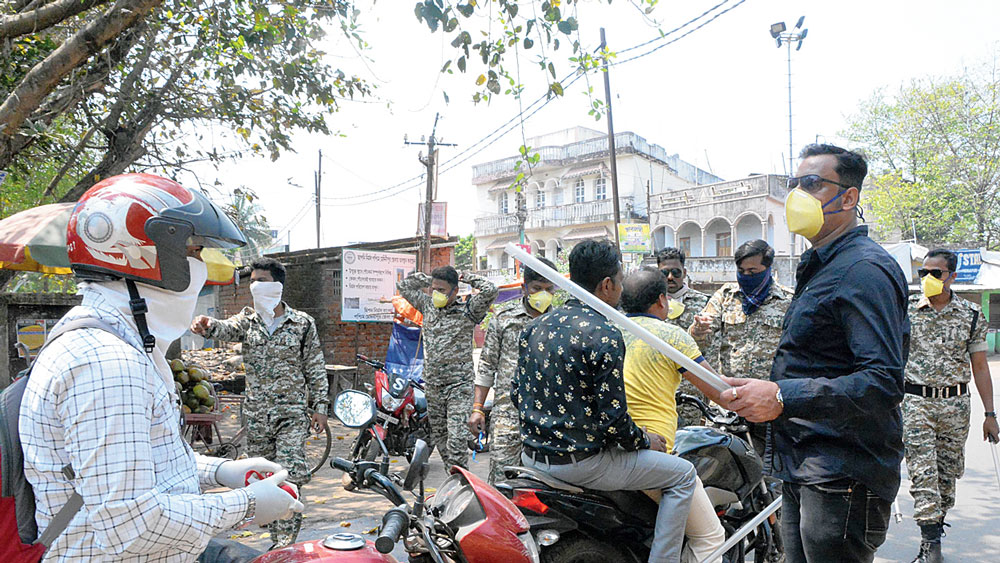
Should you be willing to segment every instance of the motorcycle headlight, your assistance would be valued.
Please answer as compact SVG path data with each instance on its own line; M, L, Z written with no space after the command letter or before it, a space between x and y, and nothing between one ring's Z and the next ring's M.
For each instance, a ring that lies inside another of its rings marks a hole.
M403 398L398 398L394 397L386 390L382 388L382 394L381 399L383 407L390 412L393 412L399 408L403 401Z
M540 551L535 541L530 532L525 532L518 535L518 537L524 546L529 559L533 563L540 563Z

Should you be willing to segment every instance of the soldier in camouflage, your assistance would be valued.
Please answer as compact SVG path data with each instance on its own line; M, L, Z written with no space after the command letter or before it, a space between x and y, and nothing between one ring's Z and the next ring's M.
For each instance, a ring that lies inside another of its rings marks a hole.
M706 306L710 296L689 287L687 283L686 256L679 248L668 247L659 251L656 256L658 269L667 277L668 295L672 302L666 321L687 330L694 321L694 317ZM690 424L698 424L701 420L701 412L692 405L684 404L678 406L678 427ZM686 379L682 379L677 391L707 400L707 398Z
M486 422L483 405L491 387L494 391L494 402L490 417L489 439L490 449L490 468L488 480L491 485L504 479L502 469L506 466L520 465L521 441L518 409L514 407L510 397L512 381L517 368L519 337L522 329L530 320L539 316L549 308L553 299L554 284L525 266L523 270L523 295L521 299L510 300L494 308L494 315L489 323L476 377L472 412L468 421L469 430L478 436ZM554 264L545 258L539 259L549 267L555 269Z
M934 563L942 561L941 548L942 525L948 510L954 506L956 481L964 473L964 449L970 422L969 365L986 412L983 428L984 439L996 442L998 435L997 419L994 411L992 386L986 354L987 322L979 306L955 295L951 290L958 264L957 254L939 248L928 253L920 270L922 294L911 296L908 311L911 327L910 358L905 369L905 394L902 406L906 465L911 482L910 492L914 499L914 519L920 527L922 540L919 553L913 562Z
M782 322L793 295L793 291L774 280L771 268L774 258L774 250L764 241L759 239L745 243L738 248L734 257L737 269L737 282L727 283L714 294L705 307L695 318L688 330L698 343L707 361L728 377L747 377L769 381L773 361L782 333ZM766 436L766 424L750 424L755 449L763 458Z
M221 320L203 316L196 317L190 330L211 339L241 342L247 383L244 411L247 421L247 454L275 461L289 471L289 480L299 486L300 500L304 502L302 487L312 479L303 448L311 427L318 431L327 424L329 396L324 358L314 319L306 313L291 308L280 299L286 272L281 262L263 257L252 264L250 291L254 299L254 308L246 308L229 319ZM269 525L273 550L295 542L301 526L302 514L296 514L292 519L277 521ZM313 411L310 421L309 408Z
M453 465L467 466L468 454L468 435L467 424L470 412L474 373L473 356L473 331L475 326L482 322L498 293L497 287L483 277L467 272L458 273L453 267L445 266L434 270L430 276L420 272L414 272L397 284L400 294L423 314L422 336L424 347L424 379L433 440L448 470ZM466 282L479 292L465 302L457 301L459 281ZM431 288L431 296L423 292L425 288Z

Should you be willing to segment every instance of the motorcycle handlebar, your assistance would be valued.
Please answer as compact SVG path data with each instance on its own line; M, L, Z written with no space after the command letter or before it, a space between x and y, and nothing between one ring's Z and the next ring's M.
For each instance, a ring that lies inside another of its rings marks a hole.
M386 554L391 553L403 532L408 529L409 518L407 513L402 507L396 507L387 512L383 518L382 528L379 535L374 542L377 550L381 553Z
M331 462L331 466L336 469L349 473L354 471L355 465L351 462L342 458L334 458Z
M363 363L367 364L377 369L383 369L384 363L377 360L370 359L370 358L362 354L356 354L356 358Z
M366 471L364 475L364 483L373 482L377 484L381 490L382 494L396 506L405 505L406 502L399 490L389 478L372 468Z
M734 420L727 420L718 412L710 408L702 401L698 398L694 396L682 393L677 393L676 400L677 404L686 403L691 404L695 406L704 414L706 418L714 423L726 426L738 426L743 424L742 419L738 417Z

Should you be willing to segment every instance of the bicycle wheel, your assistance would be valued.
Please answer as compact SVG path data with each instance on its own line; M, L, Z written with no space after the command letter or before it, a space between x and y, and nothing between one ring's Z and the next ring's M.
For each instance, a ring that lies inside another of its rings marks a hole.
M310 432L306 439L305 445L306 461L311 474L315 474L327 461L332 447L332 436L328 423L323 428L321 433L317 434L310 427Z

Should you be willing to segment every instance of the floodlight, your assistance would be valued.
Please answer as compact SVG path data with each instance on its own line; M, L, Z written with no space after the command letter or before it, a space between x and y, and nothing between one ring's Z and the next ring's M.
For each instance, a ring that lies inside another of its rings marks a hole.
M784 22L778 22L770 26L770 33L773 38L778 38L779 35L786 30L786 26Z
M798 19L798 20L795 26L796 29L798 29L802 27L804 20L804 15Z
M801 33L799 37L798 44L796 48L796 51L800 50L802 46L803 42L807 35L808 31L808 29L804 29Z

